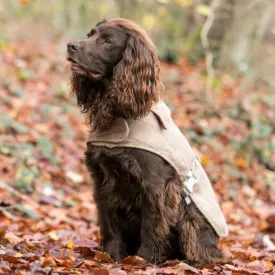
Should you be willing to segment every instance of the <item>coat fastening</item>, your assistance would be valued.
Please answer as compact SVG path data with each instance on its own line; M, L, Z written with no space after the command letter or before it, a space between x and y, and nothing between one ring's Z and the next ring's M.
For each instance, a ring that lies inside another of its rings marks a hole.
M126 120L122 118L118 118L113 121L108 130L101 132L96 131L89 134L88 142L95 146L105 146L110 148L119 147L126 147L143 149L158 155L167 161L177 172L183 184L183 189L186 195L186 203L193 201L220 237L227 236L228 234L227 224L217 201L216 195L206 174L197 157L184 136L176 125L171 117L171 112L162 100L161 102L154 106L148 116L138 119L132 119Z

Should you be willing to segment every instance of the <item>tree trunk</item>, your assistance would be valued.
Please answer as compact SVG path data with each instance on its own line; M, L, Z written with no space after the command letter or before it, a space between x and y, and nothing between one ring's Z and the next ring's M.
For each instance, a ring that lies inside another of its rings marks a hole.
M234 0L220 0L220 7L216 12L217 18L221 18L215 21L212 28L214 34L217 29L216 37L221 40L221 46L218 57L218 67L228 67L228 65L232 65L238 72L245 73L254 71L254 65L258 58L257 52L259 52L263 36L273 11L273 5L271 0L244 0L240 1ZM221 14L221 10L227 11Z

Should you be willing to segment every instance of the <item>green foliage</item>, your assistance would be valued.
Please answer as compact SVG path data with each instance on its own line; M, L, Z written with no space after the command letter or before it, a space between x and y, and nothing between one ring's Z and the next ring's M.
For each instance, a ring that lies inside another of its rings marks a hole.
M61 99L69 97L68 96L69 92L69 88L68 84L67 84L63 82L63 83L60 84L55 91L56 96Z
M18 73L18 78L21 80L27 80L33 77L33 72L30 71L25 69L21 69Z
M200 14L207 17L208 15L209 17L210 11L210 7L207 5L203 4L199 4L196 8L196 11Z
M46 137L41 137L38 141L38 145L41 153L43 157L44 157L50 161L53 165L57 165L57 159L54 154L51 142L48 137L44 136Z
M11 92L13 96L19 97L23 97L24 95L24 90L20 88L14 88L16 89L12 89Z
M31 192L32 189L32 185L37 177L39 176L39 171L38 167L34 166L29 167L25 165L23 165L17 170L16 175L16 181L14 182L14 186L24 192Z
M0 151L3 155L4 154L8 155L10 152L10 147L4 144L0 144Z
M5 116L1 117L2 120L0 126L0 131L4 131L12 128L14 130L18 133L21 134L27 133L28 132L28 128L24 125L18 122L14 121L11 117L3 115Z
M36 219L38 216L36 212L31 208L29 208L21 204L17 204L16 206L15 204L15 209L19 212L20 212L24 215L32 219Z
M3 40L0 44L0 49L5 46L5 41L16 38L43 39L57 40L64 36L72 38L79 38L84 37L91 27L103 18L123 17L135 21L145 29L153 39L159 51L159 55L161 59L173 62L178 61L183 53L187 54L201 42L198 33L201 27L201 22L196 21L196 13L206 15L209 8L205 5L198 5L196 10L196 2L192 0L164 0L166 1L126 0L104 0L100 1L90 0L74 1L76 0L50 1L37 0L35 1L28 1L23 5L18 1L10 1L0 0L0 20L3 20L4 24L0 25L0 32L5 34ZM21 80L26 80L33 77L33 72L25 69L21 69L18 75ZM61 86L57 91L58 96L63 97L66 91L66 87ZM13 32L7 31L7 27L10 22L17 22L13 27ZM200 47L196 49L200 57L202 56L198 49L202 50ZM20 28L21 24L24 24L25 28Z

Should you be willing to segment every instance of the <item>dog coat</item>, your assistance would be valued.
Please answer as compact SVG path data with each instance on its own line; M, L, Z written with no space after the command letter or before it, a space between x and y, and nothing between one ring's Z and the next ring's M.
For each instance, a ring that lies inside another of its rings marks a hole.
M154 106L149 114L145 118L131 119L127 119L119 118L115 119L107 130L102 132L96 131L90 133L87 143L97 146L105 146L109 148L120 147L124 147L137 148L149 151L161 157L169 163L177 172L182 182L182 186L183 190L186 195L185 200L188 205L192 200L214 229L218 236L222 237L228 235L227 225L210 182L198 158L195 154L184 136L174 122L171 116L171 112L164 102L162 100Z

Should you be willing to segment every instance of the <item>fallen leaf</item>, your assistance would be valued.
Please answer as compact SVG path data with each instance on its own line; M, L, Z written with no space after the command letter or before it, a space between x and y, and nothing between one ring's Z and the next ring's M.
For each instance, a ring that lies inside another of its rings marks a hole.
M97 260L89 259L85 259L84 262L84 264L90 267L100 267L101 266L101 262L100 264Z
M202 156L200 160L201 161L201 165L205 167L206 166L209 164L209 158L206 156Z
M184 274L186 270L187 271L192 274L201 274L200 270L197 269L185 263L180 263L180 265L179 263L175 269L175 271L176 273L174 274Z
M4 237L6 233L6 231L8 227L7 226L3 226L5 227L0 228L0 239Z
M75 245L74 247L74 242L70 242L67 244L67 248L72 249L74 249Z
M92 272L89 274L94 275L109 275L109 274L108 270L101 268L96 268L90 271Z
M59 238L56 233L55 231L52 231L48 233L48 235L50 238L50 239L55 241L59 240Z
M69 178L75 183L80 183L84 181L84 177L82 175L72 171L68 171L66 174L68 178Z
M99 251L96 251L95 255L97 259L103 262L114 263L116 262L110 257L110 255L108 253Z
M263 242L264 246L266 246L268 250L275 250L275 245L271 240L269 235L265 235L263 238Z
M49 256L46 256L41 266L44 267L50 266L55 267L56 267L56 262L53 257L52 257L48 255Z
M18 237L12 232L6 232L5 236L4 237L5 239L9 241L9 243L16 245L17 244L21 242L23 240Z
M268 272L272 272L271 271L273 267L273 263L269 261L256 260L256 261L249 263L248 263L247 267L254 268L252 269L262 273Z
M125 258L121 261L122 264L129 265L140 266L148 264L148 262L144 259L138 256L129 256Z
M65 266L69 271L73 266L74 266L75 262L76 259L73 257L65 257L61 258L55 258L55 260L58 264L59 265Z
M26 262L25 260L17 258L17 257L6 255L5 255L1 257L4 261L14 264L22 264Z
M235 161L236 168L237 167L243 169L248 167L248 165L246 161L242 158L237 158Z
M81 253L81 254L85 256L89 256L94 255L94 248L98 247L98 243L92 240L88 240L83 239L79 240L76 240L74 243L74 247L75 251L77 251Z

